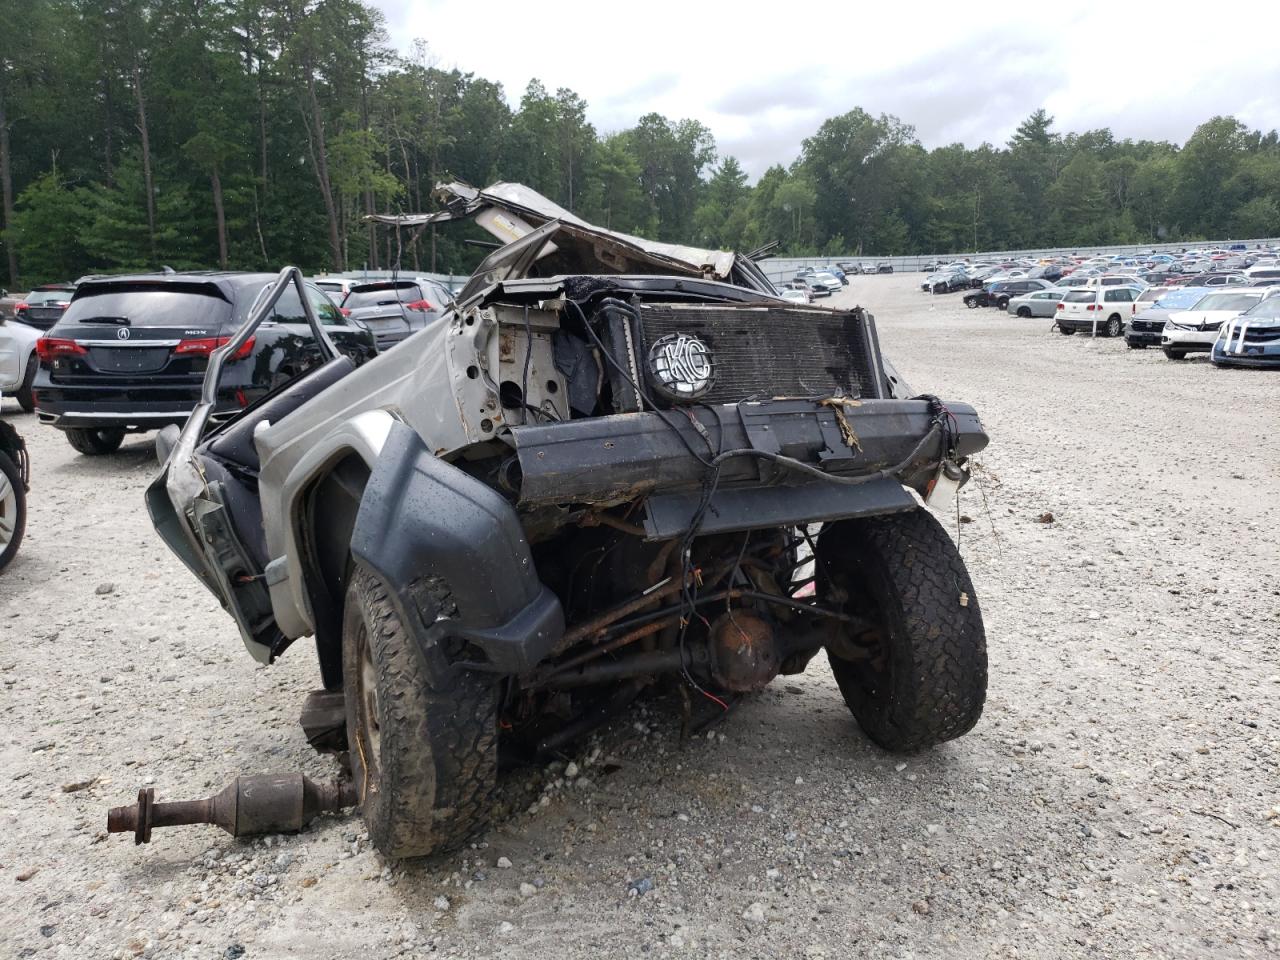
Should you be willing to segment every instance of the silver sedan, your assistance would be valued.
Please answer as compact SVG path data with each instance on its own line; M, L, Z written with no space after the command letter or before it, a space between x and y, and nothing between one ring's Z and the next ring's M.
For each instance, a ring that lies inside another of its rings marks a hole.
M1009 300L1007 309L1008 313L1024 318L1035 317L1050 317L1054 316L1057 304L1066 291L1061 289L1053 288L1047 288L1020 295Z

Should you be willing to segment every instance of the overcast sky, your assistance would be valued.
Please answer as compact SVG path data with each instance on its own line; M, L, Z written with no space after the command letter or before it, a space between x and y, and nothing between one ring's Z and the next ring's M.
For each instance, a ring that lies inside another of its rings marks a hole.
M653 0L639 4L527 2L509 5L457 0L373 0L385 13L392 42L405 53L415 38L425 39L438 66L459 68L501 83L514 106L532 77L551 90L567 85L589 102L588 117L601 133L624 129L648 112L699 119L713 131L721 155L735 154L754 179L773 162L789 163L823 120L859 106L873 114L892 113L913 127L927 148L954 142L1003 144L1021 119L1043 106L1062 132L1109 126L1117 138L1185 140L1199 123L1216 114L1232 114L1252 128L1280 128L1280 56L1276 56L1280 4L1243 2L1182 8L1167 0L1145 3L989 4L886 0L857 3L700 3Z

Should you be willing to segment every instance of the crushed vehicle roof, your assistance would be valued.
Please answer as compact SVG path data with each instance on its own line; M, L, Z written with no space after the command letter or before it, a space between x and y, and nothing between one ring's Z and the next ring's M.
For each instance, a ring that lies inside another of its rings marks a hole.
M584 273L654 272L716 279L753 289L770 296L777 295L767 278L751 260L737 253L653 241L594 226L529 187L517 183L499 182L481 190L458 181L437 184L436 195L446 209L433 213L371 215L370 220L400 226L419 226L471 218L505 244L515 244L540 228L555 224L543 237L546 241L533 257L500 258L508 269L492 279L514 279L533 274L534 263L556 253L559 248L552 238L558 234L580 241L595 241L581 246L595 248L575 269ZM567 252L554 262L554 272L574 272L576 257ZM494 266L492 254L484 266L492 276Z

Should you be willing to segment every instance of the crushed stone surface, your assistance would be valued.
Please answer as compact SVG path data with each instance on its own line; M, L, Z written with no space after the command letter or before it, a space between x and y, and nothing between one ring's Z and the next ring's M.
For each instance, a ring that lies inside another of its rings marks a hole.
M918 756L888 756L859 734L821 656L804 676L781 678L686 744L666 701L644 703L552 764L506 774L495 824L476 847L422 862L388 863L372 851L358 816L322 818L301 834L238 842L210 826L157 831L148 847L105 833L106 809L153 785L160 800L204 797L240 773L298 770L328 778L336 765L308 748L296 720L304 693L319 684L311 644L302 640L270 669L245 654L232 621L153 533L141 495L156 471L150 435L129 438L119 454L90 459L6 399L3 414L26 435L34 468L27 541L0 585L0 956L61 958L724 957L1151 957L1274 957L1280 948L1280 373L1214 369L1205 358L1178 363L1114 340L1059 336L1045 319L1024 320L919 292L917 275L855 278L834 304L862 303L878 316L883 347L913 389L976 405L992 439L957 509L939 515L961 542L985 617L992 665L986 714L971 735Z

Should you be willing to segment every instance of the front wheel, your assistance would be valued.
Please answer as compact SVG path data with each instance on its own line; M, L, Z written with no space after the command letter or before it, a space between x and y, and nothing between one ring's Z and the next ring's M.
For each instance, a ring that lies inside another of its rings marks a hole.
M1009 299L1008 297L999 297L995 302L998 309L1002 310L1007 310Z
M351 767L373 846L390 858L421 856L462 844L486 825L496 787L498 687L493 678L453 668L437 643L420 648L416 637L406 628L384 584L371 572L357 565L347 588L343 621L343 684ZM453 601L444 588L419 601L436 607L423 613L423 623L432 624L453 614Z
M72 448L85 455L105 455L116 451L122 444L126 432L121 428L69 428L64 431Z
M1185 359L1186 355L1186 351L1164 347L1163 352L1167 359L1177 361Z
M6 453L0 451L0 573L6 568L16 554L24 535L26 518L26 491L19 468Z
M1016 315L1021 318L1030 318L1031 314L1030 307L1022 306L1016 310Z
M982 714L987 684L987 658L984 627L973 586L957 547L933 515L922 509L888 516L845 521L824 526L818 542L818 591L824 601L860 619L860 627L843 627L826 652L843 697L862 730L878 745L890 751L911 751L945 742L971 730Z
M966 306L971 309L977 308L978 304L977 299L973 297L966 297L964 301Z
M1136 342L1131 340L1127 340L1126 342L1129 349L1146 349L1146 344Z

